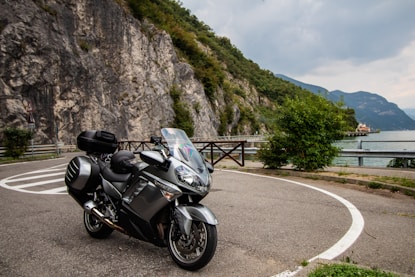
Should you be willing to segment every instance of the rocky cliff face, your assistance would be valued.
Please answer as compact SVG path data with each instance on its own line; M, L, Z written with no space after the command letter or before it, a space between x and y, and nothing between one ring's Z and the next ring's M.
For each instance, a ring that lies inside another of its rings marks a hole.
M174 85L182 91L181 98L190 106L198 109L190 109L193 118L196 136L214 136L219 124L218 117L204 93L201 83L195 79L193 70L188 64L181 62L176 54L169 35L148 23L139 21L132 17L122 5L122 1L104 0L9 0L0 2L0 130L8 126L24 128L28 126L28 112L31 106L36 128L34 137L36 142L47 143L54 142L56 138L66 143L75 143L76 135L87 129L101 129L113 132L121 139L146 139L152 134L157 134L159 129L172 123L174 116L170 91Z

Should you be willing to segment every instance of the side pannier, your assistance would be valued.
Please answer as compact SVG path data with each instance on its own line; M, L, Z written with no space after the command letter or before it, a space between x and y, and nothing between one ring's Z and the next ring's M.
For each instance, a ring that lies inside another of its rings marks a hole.
M82 156L77 156L70 161L67 167L65 178L65 182L69 189L77 191L93 191L97 185L101 184L101 178L99 172L99 165L92 161L88 157Z

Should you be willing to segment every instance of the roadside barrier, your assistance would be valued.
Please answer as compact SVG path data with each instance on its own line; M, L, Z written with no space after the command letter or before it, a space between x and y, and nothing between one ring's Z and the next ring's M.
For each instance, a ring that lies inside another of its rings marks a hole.
M62 143L57 143L59 144L54 144L34 145L30 145L27 147L27 151L22 155L26 157L31 156L36 156L50 154L55 154L59 155L64 152L75 151L77 146L73 145L65 145ZM0 157L5 157L6 148L1 146L0 147Z
M244 167L246 155L256 155L259 147L246 147L247 144L253 145L253 141L241 140L220 140L204 141L196 139L193 142L199 151L207 159L214 165L224 158L230 158L237 164ZM339 157L352 157L358 159L358 166L364 166L363 161L364 158L399 158L404 160L405 164L411 159L415 159L415 150L388 150L362 149L361 142L360 142L357 149L342 149L339 153ZM76 151L76 145L64 145L62 142L57 144L33 145L29 145L24 155L25 156L51 154L55 154L59 155L64 152ZM147 141L126 141L118 141L118 150L126 150L135 151L150 150L153 146ZM0 157L4 157L6 149L0 146ZM263 143L257 136L255 142L260 144ZM402 142L400 141L379 141L382 142ZM405 142L415 142L413 141L402 141Z

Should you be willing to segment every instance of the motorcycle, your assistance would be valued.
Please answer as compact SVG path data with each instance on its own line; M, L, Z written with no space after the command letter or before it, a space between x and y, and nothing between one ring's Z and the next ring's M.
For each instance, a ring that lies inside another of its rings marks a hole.
M141 151L137 153L125 150L117 151L118 145L115 135L109 132L91 130L82 132L77 138L77 147L86 152L86 156L77 156L70 161L67 167L65 178L68 193L73 197L84 210L83 220L86 230L91 237L101 239L106 238L115 230L161 247L167 247L174 262L183 269L194 271L206 266L214 256L217 244L217 219L211 209L199 203L209 192L212 181L211 174L214 168L203 159L183 130L172 128L163 128L161 131L162 137L152 136L151 141L154 145L154 149ZM138 153L141 161L134 161Z

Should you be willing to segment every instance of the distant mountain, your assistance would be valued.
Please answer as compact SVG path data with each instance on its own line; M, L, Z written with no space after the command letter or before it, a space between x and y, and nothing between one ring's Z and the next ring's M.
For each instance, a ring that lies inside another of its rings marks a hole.
M352 107L356 113L356 119L360 122L366 123L368 125L373 129L378 129L386 131L389 130L406 130L408 129L415 130L415 121L411 118L395 104L389 102L384 98L376 94L362 91L351 93L347 93L337 90L329 93L328 98L333 101L343 100L347 106Z
M304 83L297 80L291 78L282 74L275 74L275 76L292 83L302 88L312 92L316 94L323 94L328 93L328 90L322 87L314 85Z
M321 87L304 83L301 82L280 74L275 74L278 77L310 91L316 94L320 94L324 95L328 93L327 98L334 102L341 100L349 107L354 109L356 113L356 120L369 126L373 129L379 129L384 131L397 130L415 130L415 120L411 118L395 104L388 101L383 97L373 93L361 91L349 93L338 90L328 92L328 90ZM411 113L415 114L415 109L413 109Z
M403 109L404 112L411 118L415 120L415 109Z

